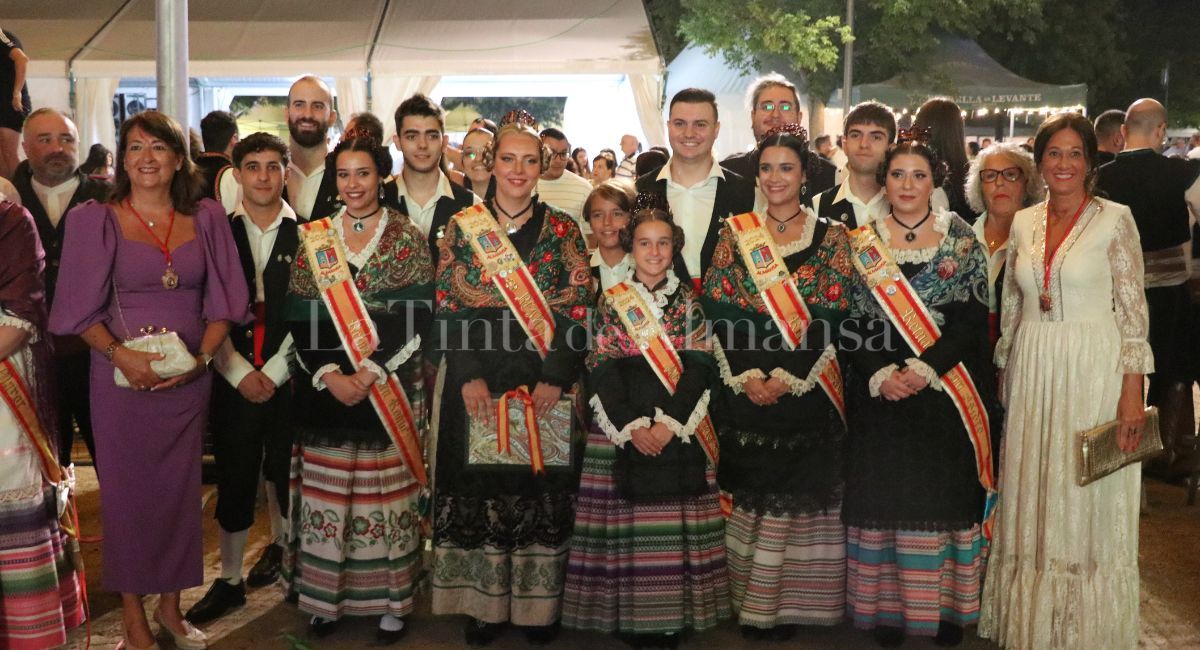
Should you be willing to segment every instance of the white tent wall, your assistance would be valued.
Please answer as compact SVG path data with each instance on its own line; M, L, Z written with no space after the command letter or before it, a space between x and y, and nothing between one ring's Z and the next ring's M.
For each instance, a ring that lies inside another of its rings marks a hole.
M682 51L667 67L666 91L662 111L663 125L668 121L670 98L680 90L692 87L707 89L716 95L719 115L720 131L714 147L718 160L734 154L749 150L755 144L751 125L750 110L746 95L751 84L760 75L771 71L764 70L754 74L746 74L732 68L720 56L712 57L705 53L703 48L693 45ZM808 96L802 93L798 99L805 113L800 123L808 129L809 119L807 112ZM794 83L799 83L798 79L789 79Z

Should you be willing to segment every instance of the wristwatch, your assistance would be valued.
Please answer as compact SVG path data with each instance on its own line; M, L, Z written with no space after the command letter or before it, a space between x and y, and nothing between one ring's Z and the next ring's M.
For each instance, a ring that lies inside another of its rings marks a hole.
M206 370L210 368L213 361L213 355L203 352L201 352L198 356L203 363Z

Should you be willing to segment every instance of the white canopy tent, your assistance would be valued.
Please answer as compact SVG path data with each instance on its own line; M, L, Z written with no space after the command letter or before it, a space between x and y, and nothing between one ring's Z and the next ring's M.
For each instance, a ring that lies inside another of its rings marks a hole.
M405 97L417 91L432 93L444 77L470 75L622 75L628 80L619 86L635 107L644 137L655 145L665 143L660 112L662 66L641 0L525 0L517 4L477 0L410 1L406 0L191 0L188 13L190 78L293 77L310 72L333 80L344 115L369 108L385 116ZM83 143L113 142L111 100L121 78L155 76L155 0L40 0L36 2L0 0L2 27L19 35L31 60L29 75L35 104L70 108L70 88L74 79L74 108Z
M716 95L719 115L720 131L714 147L718 159L750 149L755 145L751 124L750 110L747 94L749 88L758 75L767 73L771 70L763 70L753 74L744 73L733 68L720 55L712 56L705 53L702 47L691 45L680 53L667 67L667 79L663 115L664 125L668 115L670 98L679 91L691 87L708 89ZM800 123L808 129L809 117L807 113L808 95L801 94L798 100L805 113ZM791 78L792 82L801 87L800 79ZM786 70L779 70L783 75L788 76Z

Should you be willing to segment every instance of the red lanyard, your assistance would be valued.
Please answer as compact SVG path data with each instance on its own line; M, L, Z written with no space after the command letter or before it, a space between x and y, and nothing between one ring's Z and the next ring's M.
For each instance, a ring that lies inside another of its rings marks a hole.
M129 209L158 245L163 253L166 264L169 268L173 266L170 250L168 245L173 228L175 217L175 211L173 206L170 211L168 229L165 241L159 239L145 219L139 214L133 206L131 199L127 199L126 204Z
M1047 218L1046 231L1047 238L1045 244L1046 250L1044 258L1044 267L1043 294L1049 293L1049 284L1052 264L1053 260L1062 244L1067 238L1090 200L1090 197L1086 195L1072 218L1063 236L1056 244L1053 250L1049 250L1049 221ZM1049 214L1049 201L1047 204L1047 211Z

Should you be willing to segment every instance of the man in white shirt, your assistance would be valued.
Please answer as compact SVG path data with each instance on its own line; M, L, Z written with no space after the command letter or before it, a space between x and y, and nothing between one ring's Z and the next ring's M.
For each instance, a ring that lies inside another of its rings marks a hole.
M442 167L444 124L444 111L426 95L417 93L401 103L394 114L396 133L392 140L403 155L404 163L400 174L387 180L384 185L385 203L407 214L417 227L427 236L435 268L439 260L438 240L442 238L445 228L454 214L481 201L472 192L450 182Z
M336 191L334 179L325 179L325 161L328 151L327 134L329 126L337 120L337 114L333 107L332 94L327 84L317 76L306 75L294 82L289 91L286 113L289 131L289 152L291 160L284 199L295 209L298 218L304 220L324 218L333 214Z
M537 191L538 200L568 213L580 226L586 236L592 232L590 226L583 216L583 205L592 189L591 182L565 169L570 155L570 145L564 133L556 128L545 128L540 133L543 143L550 153L550 164L539 179Z
M260 132L243 139L233 150L234 171L243 191L243 199L232 218L231 227L256 319L248 325L234 325L212 362L223 379L214 381L210 424L218 473L217 513L222 573L204 597L189 610L185 618L197 625L213 620L246 603L242 571L248 529L253 523L260 471L268 483L268 503L272 540L244 582L252 587L264 587L277 579L282 557L292 433L289 426L291 403L289 360L295 348L284 315L290 271L300 241L295 213L281 197L288 173L288 148L278 137Z
M22 144L26 157L17 167L13 176L14 186L12 200L23 204L33 217L45 254L45 282L48 308L52 305L69 210L80 203L90 200L104 200L110 188L107 182L88 177L77 169L78 134L75 123L53 108L41 108L31 114L24 122ZM70 463L73 432L76 425L94 459L89 394L90 355L88 346L77 336L54 338L60 461L64 466Z
M676 272L680 279L698 284L711 261L722 222L726 218L752 210L754 201L754 182L721 167L714 158L712 149L720 129L715 96L708 90L689 88L678 92L671 100L667 130L672 152L668 164L637 179L638 192L655 192L665 196L677 225L683 229L685 237L680 260L676 260Z
M636 158L640 151L641 146L636 136L629 134L622 135L620 146L624 156L623 160L618 165L614 175L618 177L622 177L632 179L636 178Z
M846 175L842 182L814 198L814 207L820 217L840 222L853 229L886 216L890 210L883 188L877 181L877 172L896 134L896 121L891 111L878 102L864 102L854 107L847 116L844 123L843 145L847 155Z

